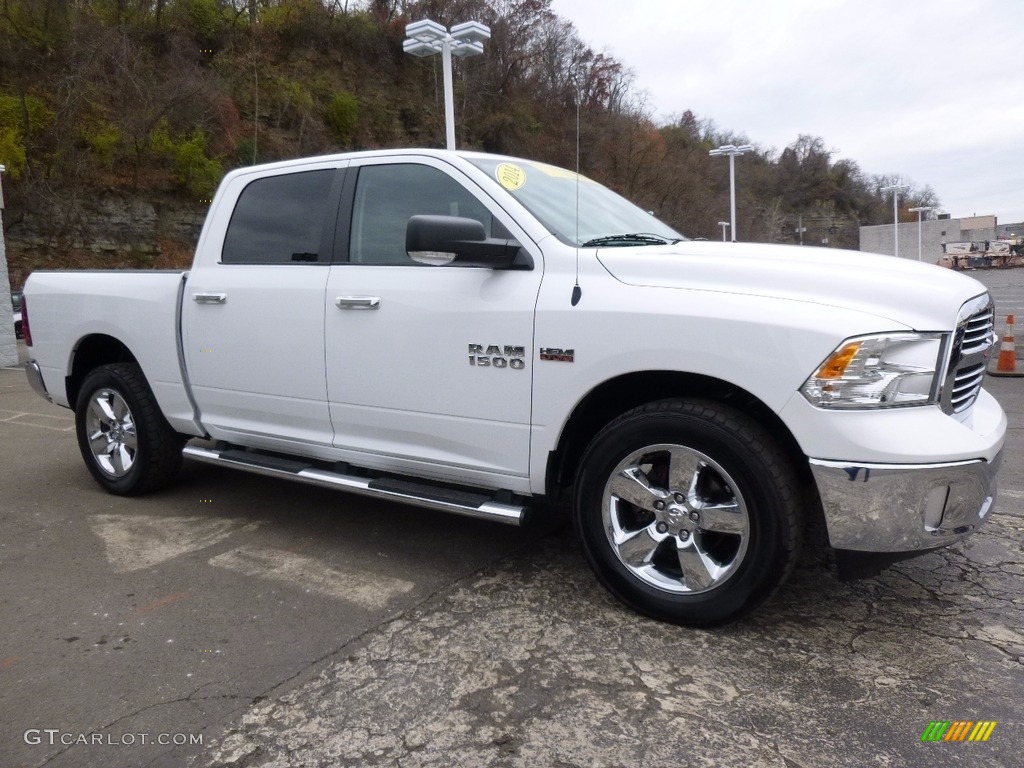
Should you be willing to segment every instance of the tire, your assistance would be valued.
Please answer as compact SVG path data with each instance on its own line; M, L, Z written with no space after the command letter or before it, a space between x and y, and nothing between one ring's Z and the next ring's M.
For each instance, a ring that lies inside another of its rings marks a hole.
M665 400L639 407L614 420L593 439L582 457L573 494L573 517L589 564L601 582L619 599L639 613L667 622L696 627L726 624L751 612L767 600L788 575L796 559L801 529L800 485L788 458L767 432L749 417L716 401Z
M139 367L133 363L118 363L100 366L87 375L80 390L76 405L76 432L81 453L88 469L100 485L110 493L127 496L144 494L166 486L177 476L182 464L182 448L186 438L174 432L163 416Z

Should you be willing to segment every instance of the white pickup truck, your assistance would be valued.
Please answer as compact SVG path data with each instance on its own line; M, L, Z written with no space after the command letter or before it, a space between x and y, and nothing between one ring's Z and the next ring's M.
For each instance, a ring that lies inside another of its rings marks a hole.
M539 501L568 501L587 559L608 590L640 612L679 624L714 625L735 619L761 605L792 569L804 523L822 514L842 574L962 540L992 512L1007 417L981 384L996 337L991 299L976 280L932 266L869 254L806 248L690 241L613 192L574 173L532 161L465 152L390 150L296 160L233 171L214 196L190 272L35 272L25 285L29 381L41 395L76 412L78 441L89 472L112 494L140 494L172 481L184 457L444 511L518 524Z

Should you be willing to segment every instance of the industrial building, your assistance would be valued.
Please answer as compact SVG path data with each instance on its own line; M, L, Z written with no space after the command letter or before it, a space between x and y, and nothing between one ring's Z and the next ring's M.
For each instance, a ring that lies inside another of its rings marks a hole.
M998 240L1018 240L1024 236L1024 223L998 225L996 216L991 215L960 218L951 218L946 214L940 214L939 218L921 221L920 226L920 259L930 263L936 263L946 251L947 244L977 242L979 250L984 251L986 242ZM892 224L860 227L860 250L887 255L894 255L894 228ZM919 225L917 221L900 223L898 233L899 257L917 260L919 256Z

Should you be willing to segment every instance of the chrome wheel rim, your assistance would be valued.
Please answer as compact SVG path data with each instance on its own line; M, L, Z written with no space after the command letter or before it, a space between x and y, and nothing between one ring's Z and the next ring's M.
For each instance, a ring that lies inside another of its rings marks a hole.
M676 444L655 444L630 453L614 470L604 488L602 514L606 536L617 558L631 574L646 584L668 593L695 594L713 590L734 576L745 557L750 537L750 518L747 505L734 480L718 463L699 451Z
M115 478L123 477L132 469L137 453L137 436L134 418L123 397L115 390L105 388L97 391L92 397L87 408L85 423L89 447L96 463L103 472Z

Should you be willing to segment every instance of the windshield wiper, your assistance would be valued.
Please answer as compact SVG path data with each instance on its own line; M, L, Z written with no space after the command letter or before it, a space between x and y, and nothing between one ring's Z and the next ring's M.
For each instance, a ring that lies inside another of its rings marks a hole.
M659 235L643 233L627 233L604 236L592 239L582 244L580 247L621 246L644 245L657 245L670 244L674 241Z

